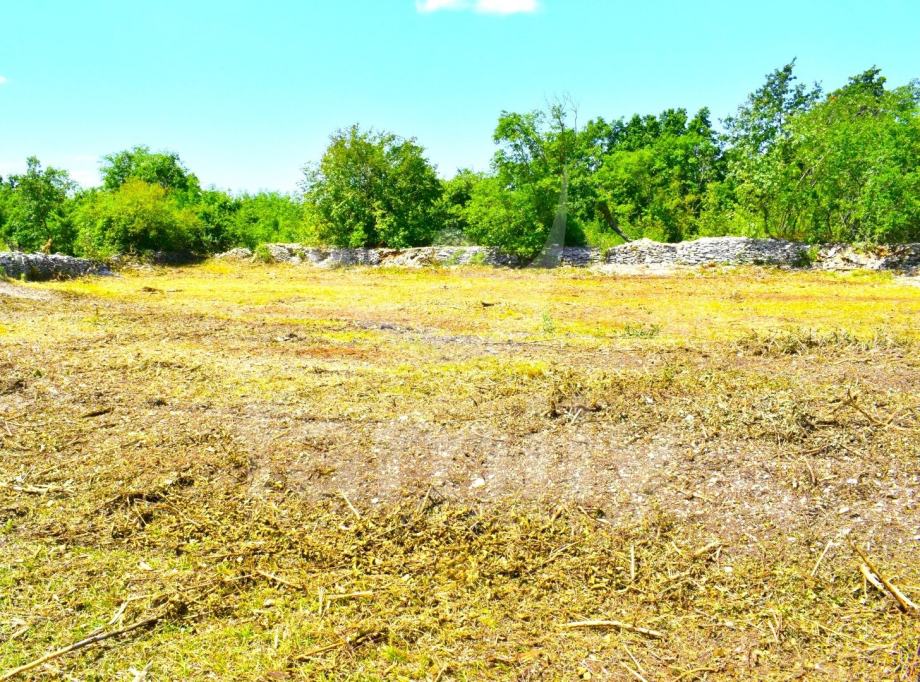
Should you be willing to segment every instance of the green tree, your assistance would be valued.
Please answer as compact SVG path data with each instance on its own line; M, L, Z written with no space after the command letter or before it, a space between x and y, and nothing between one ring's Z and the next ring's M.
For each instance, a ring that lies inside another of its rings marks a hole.
M580 234L576 225L571 222L568 206L573 167L576 163L579 146L574 107L565 101L550 106L547 112L537 111L524 114L503 111L492 139L498 146L492 164L494 175L479 182L473 188L467 211L467 234L476 243L498 247L509 252L527 257L535 255L546 244L577 241Z
M605 137L607 150L599 159L599 164L592 177L595 188L593 218L622 238L650 237L663 241L678 241L699 233L699 221L704 208L708 188L724 175L721 149L710 121L708 109L702 109L691 120L684 109L670 109L655 117L633 117L628 123L616 122Z
M778 159L787 165L791 158L792 142L789 124L794 117L810 110L821 97L821 88L816 83L812 88L796 82L793 61L767 75L764 85L750 95L735 115L724 120L727 132L728 154L728 182L737 199L739 223L735 229L752 234L772 234L770 229L776 219L776 199L786 181L785 176L776 174Z
M796 82L797 78L794 74L795 64L794 60L767 75L764 84L750 95L734 116L728 117L725 121L728 139L734 152L752 156L766 153L778 142L788 137L787 124L791 117L808 110L821 98L821 88L817 83L810 87Z
M538 213L543 197L534 196L536 189L530 185L510 190L500 177L486 177L474 186L471 199L466 213L468 222L467 235L476 244L498 247L505 251L527 257L535 255L546 244L549 231L545 214Z
M404 139L392 134L363 131L357 125L335 133L321 161L306 168L303 185L305 200L316 217L318 237L323 241L342 246L378 246L407 247L431 243L440 226L436 209L443 190L434 168L424 155L424 150L412 139Z
M439 204L438 211L442 223L442 227L436 239L438 244L461 244L466 243L469 226L469 206L476 188L487 177L482 173L478 173L468 169L460 169L453 178L443 181L443 194Z
M50 167L44 169L37 158L31 156L27 161L27 169L25 173L11 176L4 192L3 222L0 226L0 239L14 249L29 251L36 251L41 249L68 252L72 249L74 234L73 224L71 218L72 198L77 186L66 171Z
M197 232L196 248L204 253L213 253L225 250L238 244L235 227L241 202L226 192L214 189L201 191L193 207L200 222L200 228Z
M185 198L196 200L200 187L198 178L184 166L178 154L171 152L152 153L147 146L136 146L131 149L122 151L105 156L101 170L104 190L116 191L130 179L138 179L150 184L156 184Z
M0 175L0 250L8 248L3 236L4 232L4 228L9 210L8 206L12 189L10 183L4 181Z
M771 190L768 233L806 241L889 242L920 240L920 86L916 83L890 91L885 89L885 79L877 68L872 68L850 79L847 85L830 93L824 101L792 117L788 123L789 141L782 151L775 148L765 155L763 176Z

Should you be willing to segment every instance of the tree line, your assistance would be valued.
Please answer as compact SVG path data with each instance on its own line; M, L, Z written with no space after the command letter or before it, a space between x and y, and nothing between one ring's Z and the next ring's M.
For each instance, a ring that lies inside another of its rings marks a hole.
M143 145L103 157L101 186L82 190L64 170L47 167L31 157L24 173L0 180L0 246L28 251L47 250L97 257L165 251L205 254L269 242L296 242L356 247L404 247L437 244L481 244L523 255L534 255L550 240L604 247L643 237L672 242L703 236L739 235L816 242L885 243L920 241L920 81L891 89L878 68L868 69L832 92L797 82L793 62L774 71L718 129L706 107L692 115L680 108L627 119L593 119L580 126L576 108L564 100L530 113L502 112L493 136L496 148L489 172L462 171L442 181L417 140L354 126L335 132L321 160L305 166L300 194L233 194L204 187L174 152L154 152Z

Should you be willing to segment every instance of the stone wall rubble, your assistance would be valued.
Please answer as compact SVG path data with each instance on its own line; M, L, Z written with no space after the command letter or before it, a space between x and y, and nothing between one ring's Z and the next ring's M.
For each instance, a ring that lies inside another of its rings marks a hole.
M58 254L52 254L9 252L0 252L0 275L15 279L23 279L36 281L58 279L64 279L89 275L106 275L111 274L110 270L104 265L95 261Z

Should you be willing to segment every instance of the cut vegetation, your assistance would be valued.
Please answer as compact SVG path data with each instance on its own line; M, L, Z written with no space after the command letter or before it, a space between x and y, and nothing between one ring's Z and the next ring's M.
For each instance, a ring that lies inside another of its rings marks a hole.
M0 293L0 677L104 679L374 680L587 679L642 680L916 679L920 671L920 291L885 274L790 273L758 268L711 269L658 277L599 276L588 272L496 269L336 270L210 262L203 265L54 283L4 286Z

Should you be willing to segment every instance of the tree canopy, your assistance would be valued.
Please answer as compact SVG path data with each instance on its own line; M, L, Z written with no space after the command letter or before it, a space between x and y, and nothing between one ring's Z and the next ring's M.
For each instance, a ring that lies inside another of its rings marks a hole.
M161 152L153 153L147 146L136 146L131 149L122 151L105 156L101 169L103 189L115 191L131 179L136 179L151 184L156 184L169 191L181 193L195 193L200 189L198 178L183 165L178 154L171 152Z

